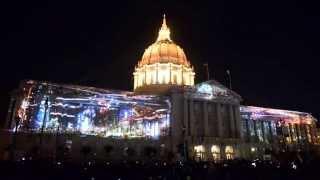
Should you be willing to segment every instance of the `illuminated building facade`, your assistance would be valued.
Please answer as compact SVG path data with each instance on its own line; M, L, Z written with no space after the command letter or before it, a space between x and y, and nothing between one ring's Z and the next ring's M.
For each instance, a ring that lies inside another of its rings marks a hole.
M133 74L134 78L134 89L136 92L140 90L144 91L149 87L157 87L164 88L171 85L178 85L182 86L184 85L193 86L195 74L193 68L187 58L182 48L174 43L171 39L170 34L170 30L166 23L165 15L163 18L163 23L158 35L156 42L149 46L145 51L141 59L138 63ZM151 88L154 90L155 88Z
M226 159L263 157L268 151L278 152L283 151L307 151L319 145L319 135L316 128L316 120L311 114L294 111L281 110L249 106L241 106L241 96L214 80L194 84L195 73L183 50L171 40L165 16L156 42L147 48L134 70L134 92L101 89L97 88L71 85L66 85L34 81L23 81L11 100L5 129L9 138L1 138L9 140L0 142L0 151L13 142L12 137L16 135L17 149L23 154L31 149L34 145L41 146L48 155L57 156L56 149L62 145L66 146L71 152L73 159L79 159L82 146L91 146L94 150L95 158L103 158L106 145L114 148L112 159L130 158L135 157L139 159L143 157L144 148L151 147L156 149L155 153L158 158L164 159L174 153L174 159L183 159L208 160L217 161ZM128 155L128 149L134 150L136 155ZM43 135L47 137L45 143L42 141Z
M85 134L86 135L96 135L102 137L127 138L138 138L145 137L155 139L168 134L170 114L170 101L164 97L145 95L133 95L133 93L122 91L107 90L77 86L65 85L61 85L50 83L31 81L26 81L21 84L22 95L20 100L21 104L16 113L20 121L17 127L19 131L37 131L42 128L46 131L56 131ZM8 127L15 128L16 126L12 126L14 122L9 121Z
M251 154L247 156L258 156L266 150L287 151L308 151L311 145L319 145L320 141L318 134L317 136L316 119L311 114L302 112L284 110L247 106L241 106L240 109L242 122L241 124L243 144Z

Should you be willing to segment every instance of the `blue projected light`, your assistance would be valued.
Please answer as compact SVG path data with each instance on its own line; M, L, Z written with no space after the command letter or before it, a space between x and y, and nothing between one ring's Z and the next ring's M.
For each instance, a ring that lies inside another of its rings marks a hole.
M33 90L38 88L24 87L27 92L32 92L29 96L24 98L25 99L19 110L24 123L19 129L23 128L27 128L35 130L40 130L42 125L45 112L45 100L48 96L49 99L46 116L46 124L45 131L50 131L59 129L62 132L79 132L88 135L98 135L102 137L134 138L137 137L159 138L161 136L167 135L170 124L170 101L164 97L152 96L133 96L129 93L123 92L114 92L106 90L99 90L98 94L94 88L62 86L64 88L56 88L47 83L46 85L38 84L38 86L42 85L42 89L41 93ZM44 94L46 89L50 89L50 95ZM33 120L29 121L30 117ZM26 106L27 103L31 105ZM106 93L101 93L103 91Z

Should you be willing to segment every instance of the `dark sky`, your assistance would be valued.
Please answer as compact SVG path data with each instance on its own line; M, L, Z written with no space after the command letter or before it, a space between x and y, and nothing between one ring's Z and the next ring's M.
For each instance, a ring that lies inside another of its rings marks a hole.
M132 77L133 68L142 55L146 47L154 42L161 24L162 14L166 12L168 25L171 29L171 38L179 45L184 48L188 58L194 66L197 74L196 83L205 80L203 62L209 62L211 77L226 85L226 70L231 69L233 89L241 95L244 100L243 104L303 111L310 112L320 119L320 87L319 83L320 29L318 5L300 1L201 1L190 2L178 1L139 1L135 2L115 1L61 1L53 0L48 2L44 1L11 1L1 5L0 15L1 19L0 33L1 87L0 115L1 121L5 117L9 100L8 93L18 86L19 81L23 79L32 79L117 89L131 90L133 86Z

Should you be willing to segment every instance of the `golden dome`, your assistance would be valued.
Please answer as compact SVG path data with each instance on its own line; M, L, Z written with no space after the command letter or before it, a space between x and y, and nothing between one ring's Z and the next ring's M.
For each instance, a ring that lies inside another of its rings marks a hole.
M142 58L138 63L138 67L140 67L144 65L148 65L158 63L171 63L181 65L183 65L190 68L190 64L186 57L186 56L182 48L174 43L171 39L170 36L170 30L167 25L166 22L165 16L164 14L162 26L160 29L156 42L149 46L145 51L142 57Z
M133 73L134 78L134 88L135 92L141 92L145 93L150 91L153 93L166 90L176 86L194 86L194 79L195 75L194 71L186 57L186 56L182 48L177 45L171 40L170 35L170 30L167 25L165 17L164 15L162 26L160 29L156 42L149 46L145 51L141 59L136 67Z

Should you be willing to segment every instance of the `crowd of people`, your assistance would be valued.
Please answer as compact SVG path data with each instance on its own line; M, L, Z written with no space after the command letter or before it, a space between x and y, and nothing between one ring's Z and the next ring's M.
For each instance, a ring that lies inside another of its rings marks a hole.
M208 180L217 179L221 180L242 179L250 180L253 179L264 180L288 179L292 180L299 179L318 179L319 160L312 160L308 162L291 161L283 162L268 161L256 160L252 161L240 160L226 161L217 163L211 162L196 162L194 161L170 163L162 161L152 161L147 162L137 161L110 162L112 161L98 162L88 161L80 163L71 163L56 161L32 160L22 159L18 161L1 161L0 166L1 170L0 179L30 179L34 180L39 179L49 179L56 180L69 179L67 180L76 179L97 180L101 179L108 180L142 179L153 180L168 180L172 179L177 180Z

